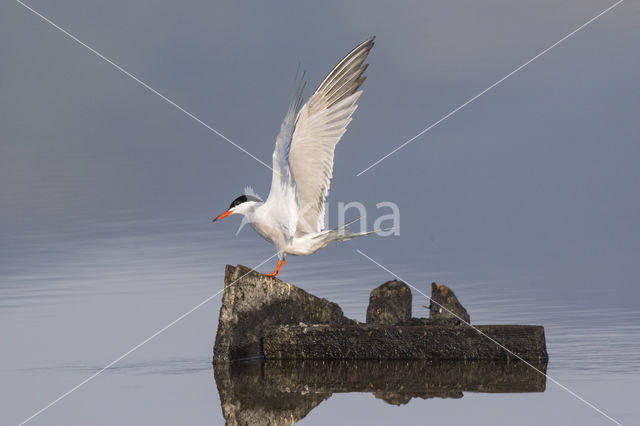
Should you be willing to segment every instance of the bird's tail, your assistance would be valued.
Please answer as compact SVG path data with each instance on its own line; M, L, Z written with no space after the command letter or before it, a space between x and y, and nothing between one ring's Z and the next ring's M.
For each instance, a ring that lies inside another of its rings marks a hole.
M360 232L352 232L347 229L349 226L361 220L361 217L340 227L334 229L321 232L315 235L314 238L320 239L325 243L324 246L332 242L345 241L359 237L368 235L373 234L377 232L377 230ZM386 228L379 231L387 231L395 228Z
M361 219L357 219L357 220L350 222L345 225L335 229L327 230L314 233L309 233L299 237L295 238L295 244L286 251L288 254L297 255L308 255L317 251L325 247L329 244L335 242L345 241L359 237L376 233L376 231L356 232L350 232L347 228L354 223L355 223ZM384 229L381 231L387 231L394 228L390 228L388 229Z

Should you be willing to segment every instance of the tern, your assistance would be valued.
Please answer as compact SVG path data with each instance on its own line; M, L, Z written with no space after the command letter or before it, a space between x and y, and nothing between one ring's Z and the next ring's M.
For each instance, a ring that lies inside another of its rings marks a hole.
M266 276L275 277L285 263L286 254L301 256L311 254L333 242L348 240L375 232L350 232L345 228L352 223L336 229L324 230L325 203L331 182L335 147L345 132L362 92L360 88L366 78L364 74L368 64L363 64L374 44L375 35L361 43L347 54L329 73L305 104L301 96L306 83L301 81L276 138L275 149L273 153L273 170L271 188L266 201L248 194L237 197L224 212L215 218L214 222L233 214L242 214L257 233L276 247L279 262L274 271Z

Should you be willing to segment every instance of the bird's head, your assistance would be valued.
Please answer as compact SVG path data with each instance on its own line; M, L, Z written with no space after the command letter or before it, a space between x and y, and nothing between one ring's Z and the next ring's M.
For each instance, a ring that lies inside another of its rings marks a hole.
M246 215L255 209L262 201L261 199L255 196L249 195L242 195L233 200L228 209L218 216L211 221L215 222L232 214L237 214Z

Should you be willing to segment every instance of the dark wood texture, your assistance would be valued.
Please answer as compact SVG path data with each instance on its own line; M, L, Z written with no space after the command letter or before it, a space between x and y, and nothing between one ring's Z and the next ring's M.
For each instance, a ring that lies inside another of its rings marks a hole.
M344 326L309 325L267 327L264 331L263 349L266 359L409 359L440 360L508 360L516 358L491 340L487 336L503 345L526 361L546 362L548 358L543 327L524 325L486 325L474 326L486 336L467 325L388 326L384 325Z

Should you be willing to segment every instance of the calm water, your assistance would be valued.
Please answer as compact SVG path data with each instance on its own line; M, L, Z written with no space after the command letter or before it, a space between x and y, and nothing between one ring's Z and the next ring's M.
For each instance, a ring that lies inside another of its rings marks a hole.
M0 249L0 389L0 424L17 424L220 289L225 263L258 264L273 253L247 232L233 239L229 230L202 223L156 223L129 221L76 226L74 232L62 230L14 234L8 233ZM252 410L266 410L272 402L254 395L286 395L293 420L305 414L301 424L380 424L433 423L456 424L609 424L606 419L550 381L543 381L526 371L505 371L493 366L324 366L311 364L294 366L267 365L261 370L251 366L227 376L240 398L250 398ZM625 424L636 424L640 418L636 390L640 383L640 312L636 309L589 303L558 296L552 285L538 286L532 284L541 277L531 277L514 265L500 274L503 280L478 281L457 271L419 271L413 258L403 265L395 261L392 269L423 290L433 280L450 284L468 310L474 323L525 323L545 325L550 360L546 373ZM220 300L218 296L34 419L30 424L222 424L224 420L211 358ZM352 252L358 244L342 245L314 258L293 258L285 268L281 278L340 304L348 317L364 320L369 290L390 278L380 269ZM414 291L414 316L428 316L424 298ZM430 391L415 390L424 384L410 380L418 371L432 378ZM369 378L368 370L376 374L369 389L358 382ZM348 371L366 371L355 380ZM274 261L259 269L270 270ZM389 383L404 374L407 379ZM438 253L430 253L437 265ZM345 385L346 376L356 381Z

